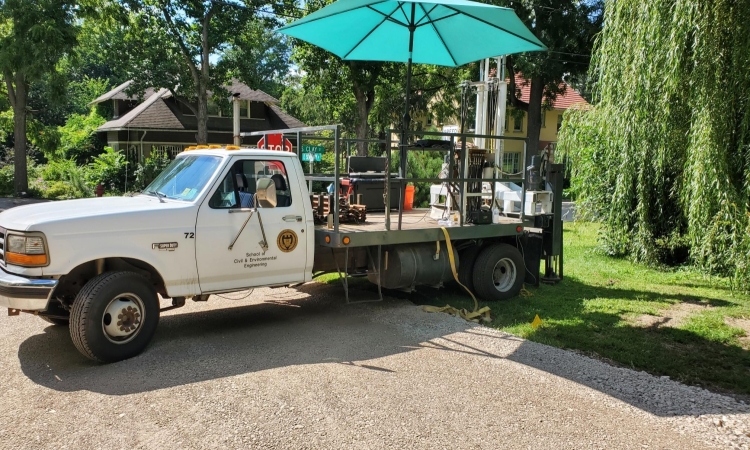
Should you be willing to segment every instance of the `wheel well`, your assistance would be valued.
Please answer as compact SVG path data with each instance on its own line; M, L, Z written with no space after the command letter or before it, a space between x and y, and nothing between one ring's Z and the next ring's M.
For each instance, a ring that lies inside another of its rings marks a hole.
M163 278L155 268L146 262L137 259L118 257L111 257L86 262L78 266L72 270L66 275L62 276L54 292L54 297L60 300L63 304L71 305L78 293L89 280L101 273L108 271L129 271L137 273L145 277L154 287L157 292L163 297L167 297L165 284Z

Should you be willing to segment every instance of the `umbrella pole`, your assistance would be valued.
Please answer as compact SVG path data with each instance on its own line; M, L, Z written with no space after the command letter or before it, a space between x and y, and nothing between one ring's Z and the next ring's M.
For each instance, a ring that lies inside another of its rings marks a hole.
M409 114L410 92L411 88L412 60L414 32L416 28L414 24L415 8L415 4L411 3L411 21L409 25L409 55L407 65L406 92L405 99L405 103L401 136L399 149L400 153L400 175L401 179L400 192L400 198L398 224L398 230L401 230L403 211L403 201L405 194L407 171L407 137L406 133L409 129L411 119Z

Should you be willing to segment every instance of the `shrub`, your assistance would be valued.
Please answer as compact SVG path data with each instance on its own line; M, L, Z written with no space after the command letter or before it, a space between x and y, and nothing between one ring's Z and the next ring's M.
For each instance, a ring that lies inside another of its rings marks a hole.
M106 190L112 192L121 193L127 191L127 180L133 185L133 173L128 173L128 163L124 155L110 147L105 147L103 152L96 157L90 165L89 179L92 185L102 183Z
M79 163L86 163L102 148L102 144L97 137L96 130L98 127L105 123L105 119L98 114L94 108L88 115L73 114L69 117L64 126L58 128L60 143L58 149L55 153L55 156L67 159L71 158L76 160Z
M148 157L143 164L139 164L137 169L135 171L135 186L136 190L142 190L150 184L156 177L160 173L168 166L171 161L165 154L159 153L155 153Z

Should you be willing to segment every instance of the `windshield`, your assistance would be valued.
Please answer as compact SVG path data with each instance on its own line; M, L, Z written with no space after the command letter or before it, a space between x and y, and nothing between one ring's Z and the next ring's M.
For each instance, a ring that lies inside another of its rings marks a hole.
M146 194L156 195L162 198L173 199L183 201L193 201L199 195L210 179L223 158L216 156L198 155L176 158L142 192Z

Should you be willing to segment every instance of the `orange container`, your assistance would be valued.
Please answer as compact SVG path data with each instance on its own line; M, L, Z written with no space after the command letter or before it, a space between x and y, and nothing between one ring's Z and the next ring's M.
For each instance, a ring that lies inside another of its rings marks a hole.
M405 189L404 205L404 210L411 210L413 209L413 205L415 188L414 186L407 185Z

